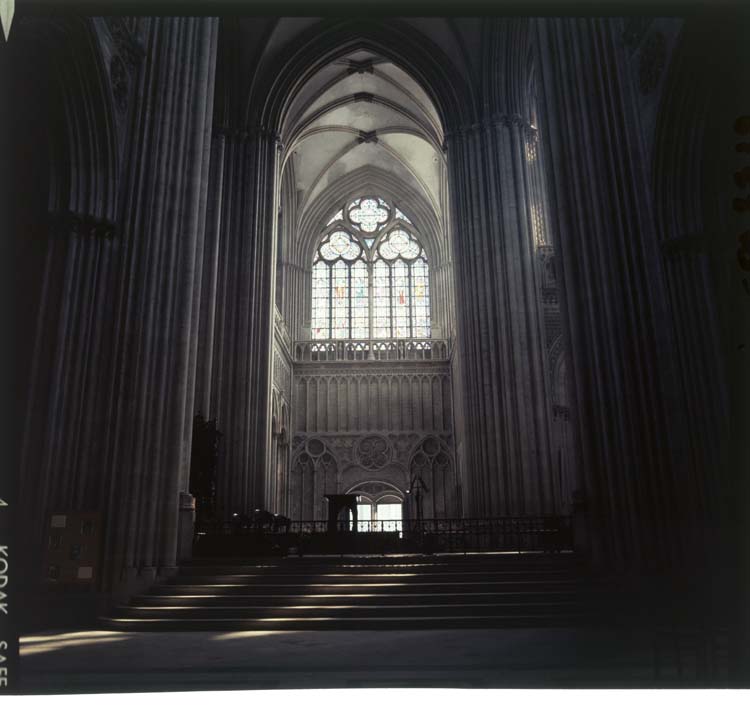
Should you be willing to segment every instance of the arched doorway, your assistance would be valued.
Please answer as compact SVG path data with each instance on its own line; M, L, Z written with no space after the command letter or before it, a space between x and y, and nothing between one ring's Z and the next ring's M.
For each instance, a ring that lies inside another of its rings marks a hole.
M402 492L393 485L384 481L374 480L357 484L346 493L358 495L357 509L358 513L358 524L357 531L362 532L403 532L403 511L404 497Z

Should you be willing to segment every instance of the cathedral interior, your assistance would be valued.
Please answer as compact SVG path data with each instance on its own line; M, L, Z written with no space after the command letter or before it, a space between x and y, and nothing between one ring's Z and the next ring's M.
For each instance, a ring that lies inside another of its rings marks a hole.
M597 627L656 607L642 625L664 639L667 681L738 686L748 676L748 453L747 434L750 271L750 114L748 72L741 69L745 24L707 11L684 18L372 17L88 17L19 9L4 51L7 63L14 261L9 277L15 304L13 388L17 541L22 547L22 662L63 655L79 640L62 640L59 653L24 643L23 633L126 630L134 636L152 621L176 644L181 630L281 627L279 615L243 615L230 605L195 607L173 590L171 610L156 603L162 588L196 588L207 566L257 592L259 558L276 558L278 570L320 579L332 559L357 558L372 579L376 563L412 559L428 593L502 573L566 574L554 582L596 586L585 606ZM437 627L480 632L521 619L471 610L397 613L375 608L365 617L357 598L331 620L341 631L384 626L426 632ZM558 620L535 609L532 625L553 643ZM658 681L656 648L642 681ZM526 603L533 583L553 582L531 579L516 591ZM310 619L298 608L294 628Z

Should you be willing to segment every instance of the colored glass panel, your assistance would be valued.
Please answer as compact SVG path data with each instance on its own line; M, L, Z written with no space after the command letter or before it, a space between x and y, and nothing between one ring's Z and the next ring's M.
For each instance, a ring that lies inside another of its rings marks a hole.
M350 235L343 231L339 231L332 234L321 246L319 250L320 256L326 260L334 260L340 257L349 260L354 260L361 254L362 249Z
M392 230L377 241L377 235L361 238L341 229L327 236L319 247L312 273L312 307L311 326L313 339L361 339L430 338L429 277L428 265L421 245L404 226ZM383 199L363 198L354 201L348 207L351 221L357 224L362 231L376 232L389 220L390 209ZM343 218L342 209L331 219L330 224ZM399 209L395 215L404 222L410 221Z
M401 229L397 229L389 233L387 237L383 239L379 247L380 256L389 260L393 260L399 257L409 260L417 257L421 253L421 248L418 242L408 233Z
M398 338L410 337L410 303L409 280L409 268L407 264L398 259L391 267L391 297L393 325L391 336Z
M349 215L351 222L359 227L363 231L370 233L374 232L381 226L385 224L389 217L389 210L387 209L384 201L367 198L356 201L350 206Z
M351 337L355 339L369 338L369 277L367 265L362 261L356 261L351 268L351 311L352 315L351 322Z
M349 338L349 268L343 261L338 261L332 266L331 273L331 285L332 311L331 336L335 339Z
M412 317L413 331L412 336L415 338L429 338L431 333L430 315L429 308L429 279L428 266L425 260L419 259L411 266L412 270Z
M375 263L374 270L373 307L373 332L372 337L376 339L391 338L390 297L390 266L380 259Z
M313 266L312 279L312 302L313 308L311 322L311 333L313 339L326 339L330 337L329 319L330 285L329 267L324 261L319 261Z

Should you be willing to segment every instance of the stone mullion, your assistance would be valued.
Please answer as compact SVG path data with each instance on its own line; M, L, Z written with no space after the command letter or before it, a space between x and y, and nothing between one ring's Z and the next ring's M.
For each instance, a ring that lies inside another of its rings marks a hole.
M330 376L324 376L322 379L325 391L324 403L325 417L325 427L321 430L330 431L334 430L335 425L334 418L334 406L335 388L333 378Z
M296 310L292 315L293 328L291 333L294 340L302 338L302 328L304 324L305 317L305 313L311 311L311 307L307 307L306 292L311 292L312 282L311 274L308 270L296 265L295 270L297 276L295 280L296 284Z
M430 376L423 375L421 381L423 414L425 422L425 429L432 430L437 430L433 405L433 400L432 381Z
M433 418L435 422L435 429L441 432L445 430L443 409L442 384L439 376L433 376L431 379Z
M306 319L310 317L312 309L312 270L299 267L299 278L297 298L298 300L298 311L294 314L296 331L295 338L302 338L303 333L302 328L305 325ZM312 332L307 332L304 338L311 338Z
M296 268L289 262L285 260L282 263L282 273L283 283L281 289L284 292L281 313L290 335L293 342L300 338L297 335L297 286L298 274ZM285 243L291 243L292 236L285 232L284 237L286 239ZM288 232L290 227L287 224L286 231ZM280 240L283 236L279 234Z
M406 413L404 409L405 405L404 400L404 396L403 385L404 377L399 374L395 377L396 391L396 419L398 422L398 430L407 430L406 421Z
M306 378L306 413L305 418L306 424L305 431L314 430L314 425L311 424L311 414L312 410L311 399L311 384L312 378Z
M329 429L329 418L328 381L326 376L318 376L318 410L317 431L325 431Z
M400 430L400 423L399 416L400 410L398 394L398 386L396 377L391 375L387 377L388 385L389 415L388 425L390 430Z

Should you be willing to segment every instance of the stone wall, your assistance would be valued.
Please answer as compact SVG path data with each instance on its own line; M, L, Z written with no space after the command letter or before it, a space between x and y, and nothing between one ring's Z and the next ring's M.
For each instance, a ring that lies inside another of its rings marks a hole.
M391 363L368 362L354 366L316 364L296 365L294 373L294 435L292 443L288 511L293 518L326 518L325 494L359 491L377 495L390 494L404 499L413 479L420 476L428 491L423 492L423 517L452 517L460 514L454 447L450 371L448 362Z

